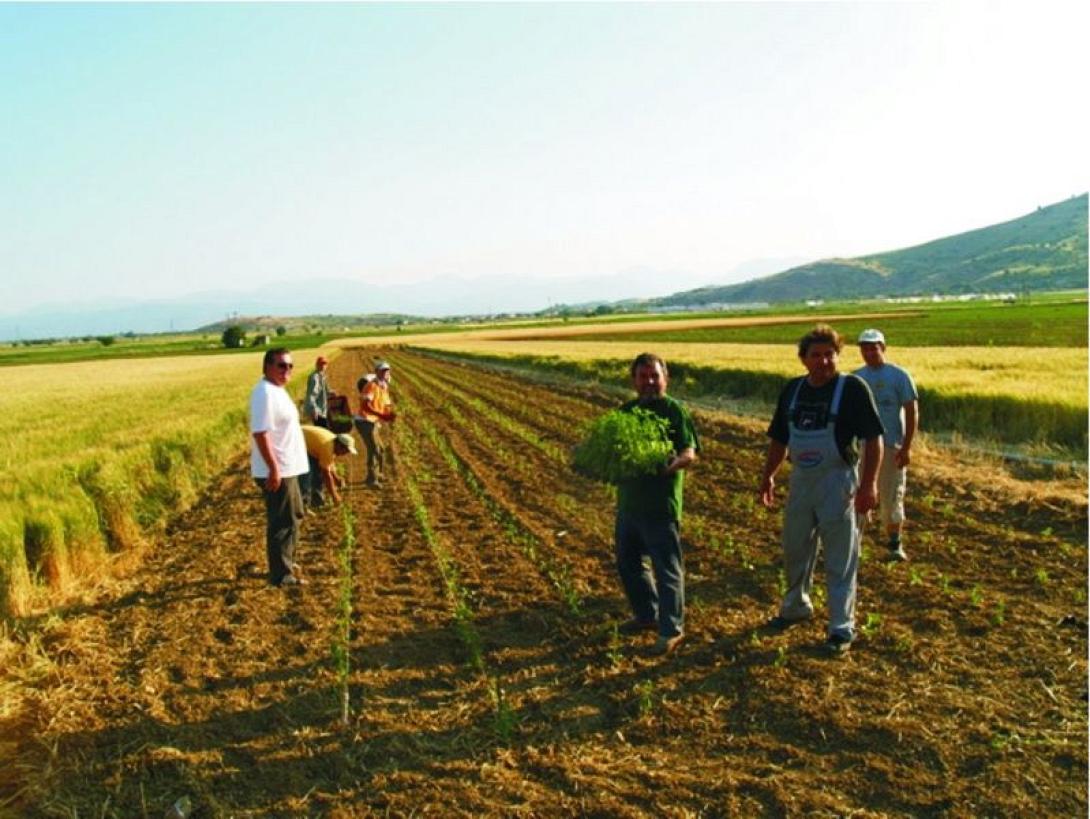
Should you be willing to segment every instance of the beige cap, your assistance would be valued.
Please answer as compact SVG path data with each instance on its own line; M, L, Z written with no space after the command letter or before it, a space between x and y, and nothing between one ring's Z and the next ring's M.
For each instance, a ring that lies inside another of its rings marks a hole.
M350 434L342 433L336 435L335 440L336 442L346 448L351 455L358 455L354 440Z
M885 344L885 338L883 333L879 330L871 328L869 329L865 329L860 335L858 339L858 344L870 343Z

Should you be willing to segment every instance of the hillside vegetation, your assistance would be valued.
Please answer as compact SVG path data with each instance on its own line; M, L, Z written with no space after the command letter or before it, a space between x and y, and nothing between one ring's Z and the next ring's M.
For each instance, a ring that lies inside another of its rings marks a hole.
M1087 284L1087 194L1045 207L1017 219L907 248L850 259L828 259L796 267L774 275L736 285L703 288L678 293L652 302L665 307L721 303L782 302L805 300L987 292L1085 289Z

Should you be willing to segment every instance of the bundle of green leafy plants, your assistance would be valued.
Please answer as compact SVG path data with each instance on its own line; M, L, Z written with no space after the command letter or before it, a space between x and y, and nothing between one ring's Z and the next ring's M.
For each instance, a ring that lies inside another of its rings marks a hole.
M587 426L583 441L575 447L573 454L573 468L580 474L593 479L613 484L629 479L658 474L666 464L673 452L673 446L669 438L669 422L654 412L636 407L628 411L613 410L597 418Z

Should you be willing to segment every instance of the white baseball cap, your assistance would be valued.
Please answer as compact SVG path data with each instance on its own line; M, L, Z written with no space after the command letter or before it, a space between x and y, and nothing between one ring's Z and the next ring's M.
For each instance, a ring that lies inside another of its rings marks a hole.
M872 329L865 329L860 335L858 339L858 344L871 343L875 343L885 345L885 338L883 333L879 330L871 328Z
M342 433L335 436L335 441L346 449L350 455L358 455L358 452L355 446L354 439L348 434Z

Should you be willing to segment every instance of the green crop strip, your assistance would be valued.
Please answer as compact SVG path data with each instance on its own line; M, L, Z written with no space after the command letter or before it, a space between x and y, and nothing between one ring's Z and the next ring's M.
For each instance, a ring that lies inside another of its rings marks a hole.
M724 560L724 569L728 562L736 561L743 572L742 578L758 587L775 577L776 567L762 562L758 565L745 542L724 529L721 516L712 511L710 516L691 511L686 520L687 542L701 545ZM447 415L467 432L478 439L489 440L491 450L496 451L494 431L490 434L454 407L454 402L467 406L471 406L471 400L464 397L467 379L446 378L430 370L426 376L408 361L401 361L398 368L415 383L419 382L431 394L443 394L446 400L443 406ZM509 419L520 399L515 389L506 403L490 391L494 385L489 378L488 397L502 403L490 409L489 418L503 417ZM753 515L754 503L750 493L728 495L728 503L743 519ZM565 468L569 468L569 458L559 446L549 454L553 462ZM433 356L432 351L422 351L423 356L448 360L443 356ZM480 365L457 362L457 366L474 368ZM517 468L520 460L508 461L510 468ZM511 422L502 426L510 431L517 422ZM611 537L611 527L607 525L605 537ZM722 542L711 531L721 532ZM588 486L582 491L599 491ZM484 405L483 397L475 402ZM562 508L562 502L557 504L557 508Z
M348 725L350 716L350 697L349 678L351 662L351 636L353 581L353 556L357 542L355 531L355 517L347 504L342 504L342 516L344 531L337 557L339 578L337 609L332 646L332 657L337 677L340 695L341 720L343 725Z
M551 459L562 462L567 458L566 453L561 447L544 440L532 429L490 406L481 399L467 394L458 386L446 380L429 376L415 369L410 369L412 377L421 383L450 396L518 439L532 446L545 454ZM456 407L449 405L445 409L453 419L476 426L473 422L468 420ZM484 436L480 428L476 428L486 440L494 436Z
M423 494L410 472L406 469L405 486L413 506L414 516L433 557L451 607L456 630L468 654L469 665L478 671L484 671L484 665L480 639L473 624L473 612L466 591L461 582L456 561L440 540L433 529ZM418 460L416 441L411 432L402 425L397 430L403 456L410 460Z
M508 742L518 728L519 720L517 713L508 700L498 676L489 674L485 660L481 638L474 621L474 613L467 591L461 582L456 561L442 543L432 526L424 496L411 474L406 474L405 481L406 489L412 503L416 521L433 556L449 602L455 630L467 653L469 666L484 677L489 677L488 694L493 713L493 730L502 742ZM419 449L413 433L405 426L400 425L397 432L403 455L410 462L419 461ZM400 395L400 402L404 408L409 403Z
M474 495L480 500L494 520L500 525L508 539L520 548L527 557L550 582L573 615L579 615L582 607L581 597L574 585L568 568L544 553L544 543L522 523L518 516L492 496L472 468L458 456L432 423L415 409L412 399L403 392L399 396L400 403L419 423L425 434L451 469L459 476Z
M945 372L920 374L910 363L906 364L916 377L925 430L928 434L965 436L971 430L972 438L989 445L1010 444L1061 448L1061 454L1085 455L1087 445L1085 397L1071 396L1068 385L1078 383L1078 376L1036 375L1034 352L1014 351L1002 365L1003 370L1025 372L1024 389L1016 393L995 391L994 372L979 364L973 368L971 379L962 365L960 378L973 380L973 388L959 383L945 384ZM784 362L778 362L767 371L678 360L670 360L671 392L675 397L704 402L738 401L745 405L745 414L770 415L775 401L789 376L775 370ZM419 350L413 351L450 361L470 362L518 371L557 376L578 382L620 388L625 387L628 361L619 359L580 360L553 355L537 355ZM941 354L951 356L957 348L942 348L927 354L926 362ZM1085 368L1084 354L1075 366ZM1067 353L1060 347L1055 355ZM919 355L919 348L907 348Z

